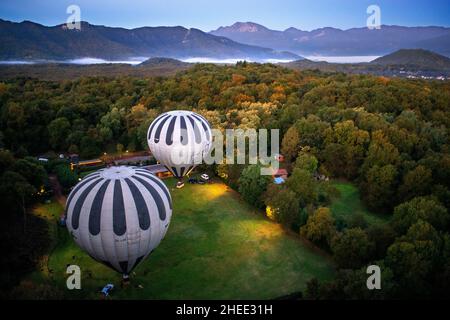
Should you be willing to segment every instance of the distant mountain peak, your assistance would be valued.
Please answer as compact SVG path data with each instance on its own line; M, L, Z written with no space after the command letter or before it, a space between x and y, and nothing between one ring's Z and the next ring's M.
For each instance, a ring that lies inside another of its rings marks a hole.
M319 28L313 31L328 32L342 32L344 31L338 28L330 27L321 27L323 28Z
M209 33L211 34L228 38L237 42L258 46L271 48L275 50L292 52L299 55L344 56L380 56L402 48L424 48L450 57L450 28L437 26L419 27L409 27L393 25L384 25L378 30L370 30L366 27L353 28L344 30L332 27L324 27L308 31L304 31L291 27L283 31L273 30L252 22L237 22L230 26L224 26Z
M186 63L176 59L171 58L159 57L154 57L146 60L139 64L137 65L140 66L160 66L164 65L183 66L189 66L189 63Z
M300 32L303 31L294 27L290 27L286 29L285 28L284 32Z
M371 64L376 65L406 65L419 67L425 69L441 69L450 70L450 58L444 56L428 50L420 49L401 49L392 53L376 59L371 62Z
M236 32L247 33L251 33L268 30L267 28L259 24L252 22L237 22L230 26L220 27L215 31L221 31Z

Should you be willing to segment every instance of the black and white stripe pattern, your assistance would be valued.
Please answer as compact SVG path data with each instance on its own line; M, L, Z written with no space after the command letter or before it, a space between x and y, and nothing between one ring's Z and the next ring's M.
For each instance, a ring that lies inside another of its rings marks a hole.
M73 188L67 200L66 207L66 226L77 244L95 259L126 275L143 259L153 250L157 247L166 234L172 214L172 200L168 189L162 181L143 168L120 166L100 170L88 175Z
M180 178L186 175L198 164L202 162L203 158L210 150L212 146L212 137L211 128L207 120L202 116L196 113L189 111L177 110L164 113L159 116L153 121L148 130L147 137L149 147L152 153L158 161L166 166L168 170L172 172L175 177Z

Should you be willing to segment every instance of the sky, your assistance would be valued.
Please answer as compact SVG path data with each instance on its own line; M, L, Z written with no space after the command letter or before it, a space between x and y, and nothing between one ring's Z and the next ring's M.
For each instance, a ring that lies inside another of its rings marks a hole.
M249 21L259 23L274 30L283 30L289 27L294 27L304 30L310 30L322 27L334 27L344 29L365 26L368 15L366 11L368 6L374 4L379 6L381 10L381 23L386 25L423 26L433 25L450 27L450 0L444 0L259 0L198 0L192 1L184 0L35 0L0 0L0 18L17 22L28 20L47 25L55 25L65 22L70 15L66 12L68 6L74 4L79 6L81 10L81 20L94 24L131 28L145 26L180 26L197 28L206 31L213 30L221 26L226 26L238 21L245 22Z

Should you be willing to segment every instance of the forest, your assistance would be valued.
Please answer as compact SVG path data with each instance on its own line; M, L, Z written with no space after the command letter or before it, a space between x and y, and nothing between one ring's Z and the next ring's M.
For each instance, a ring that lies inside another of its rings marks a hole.
M271 64L248 63L244 61L232 66L201 64L167 77L83 77L72 80L48 81L23 77L0 81L0 185L2 213L1 235L5 253L1 263L1 286L10 289L16 285L22 275L34 268L35 259L45 247L46 239L39 220L26 212L39 200L39 189L48 182L48 173L63 171L57 162L44 166L36 160L41 154L52 158L61 153L77 153L85 160L121 150L138 151L147 149L146 133L151 122L162 112L179 109L192 110L206 117L214 129L251 128L281 129L281 150L289 176L284 184L275 186L269 176L260 176L258 165L215 165L207 169L240 193L245 201L264 212L272 219L332 256L338 272L333 280L324 282L312 278L302 296L308 299L350 299L437 298L450 297L450 162L448 129L450 125L450 81L427 81L312 71L298 71ZM331 216L330 205L339 192L332 181L346 181L357 185L365 206L389 222L381 224L370 224L362 216L349 221ZM383 290L370 291L365 287L366 267L371 264L379 265L382 271ZM67 187L76 183L76 179L69 179ZM330 179L317 179L319 175Z

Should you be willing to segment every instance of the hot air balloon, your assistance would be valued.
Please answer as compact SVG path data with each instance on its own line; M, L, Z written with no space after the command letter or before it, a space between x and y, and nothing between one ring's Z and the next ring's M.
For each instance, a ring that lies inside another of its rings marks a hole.
M156 118L149 127L147 137L149 147L152 153L158 161L166 166L169 171L176 177L180 179L191 172L197 164L201 163L204 157L210 150L212 146L212 137L211 128L207 120L202 116L191 111L176 110L164 113Z
M99 170L87 176L76 185L70 193L66 205L66 225L75 242L94 259L123 274L126 279L131 271L157 247L167 232L172 213L172 203L169 191L163 182L146 170L135 167L119 166Z

